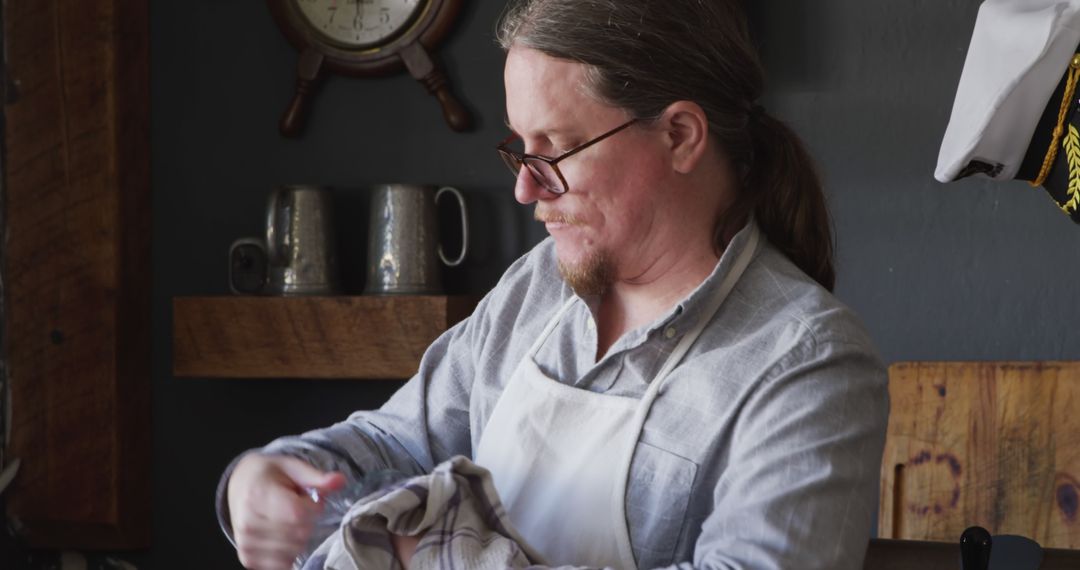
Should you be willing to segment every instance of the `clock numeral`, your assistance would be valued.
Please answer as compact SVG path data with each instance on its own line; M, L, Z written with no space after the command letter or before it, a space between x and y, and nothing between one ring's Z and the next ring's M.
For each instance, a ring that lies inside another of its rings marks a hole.
M313 28L320 30L328 37L345 44L358 45L374 44L388 39L402 28L412 17L418 6L427 0L288 0L293 2L301 11Z

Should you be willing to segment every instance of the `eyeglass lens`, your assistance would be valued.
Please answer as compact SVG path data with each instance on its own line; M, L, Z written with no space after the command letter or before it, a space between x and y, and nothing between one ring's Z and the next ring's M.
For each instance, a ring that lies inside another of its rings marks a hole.
M504 162L515 177L518 176L521 166L524 165L529 171L535 181L544 188L549 191L555 193L560 194L566 191L559 176L552 165L544 161L527 157L522 160L510 153L499 151Z

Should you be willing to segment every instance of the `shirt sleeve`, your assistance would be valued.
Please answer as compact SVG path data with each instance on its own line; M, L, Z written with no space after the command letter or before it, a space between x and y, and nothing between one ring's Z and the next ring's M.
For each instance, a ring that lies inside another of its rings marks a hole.
M767 570L797 568L804 570L861 570L877 506L880 467L888 418L887 373L873 350L853 343L801 344L774 365L747 402L736 427L729 466L714 488L714 510L705 520L694 550L693 559L672 567L683 569Z
M481 301L472 316L454 326L438 338L424 354L417 373L378 410L354 412L344 421L299 435L280 438L259 449L251 450L233 460L220 479L216 496L216 507L219 523L227 537L233 541L226 494L229 477L239 460L248 453L297 456L323 471L339 471L345 474L350 484L356 484L366 474L384 470L392 470L408 476L427 473L439 463L455 455L471 456L469 402L474 376L473 351L479 346L487 327L484 315L494 291Z

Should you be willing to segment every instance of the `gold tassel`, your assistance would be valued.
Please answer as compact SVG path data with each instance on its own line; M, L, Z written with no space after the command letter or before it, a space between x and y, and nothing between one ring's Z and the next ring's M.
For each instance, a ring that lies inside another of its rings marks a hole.
M1064 95L1059 112L1057 124L1053 132L1052 140L1038 176L1034 181L1028 182L1034 187L1042 186L1049 174L1057 155L1059 143L1065 131L1065 124L1068 111L1071 106L1080 74L1080 53L1072 58Z

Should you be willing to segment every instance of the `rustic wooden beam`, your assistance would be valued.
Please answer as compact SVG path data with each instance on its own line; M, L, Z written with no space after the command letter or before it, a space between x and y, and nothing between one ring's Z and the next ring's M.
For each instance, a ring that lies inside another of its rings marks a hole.
M3 272L7 287L4 338L12 402L12 434L7 459L20 458L23 466L8 493L8 511L32 546L117 549L148 546L150 538L150 196L148 58L148 3L144 0L7 0L3 6L8 72L15 88L6 101L5 144L6 239Z

